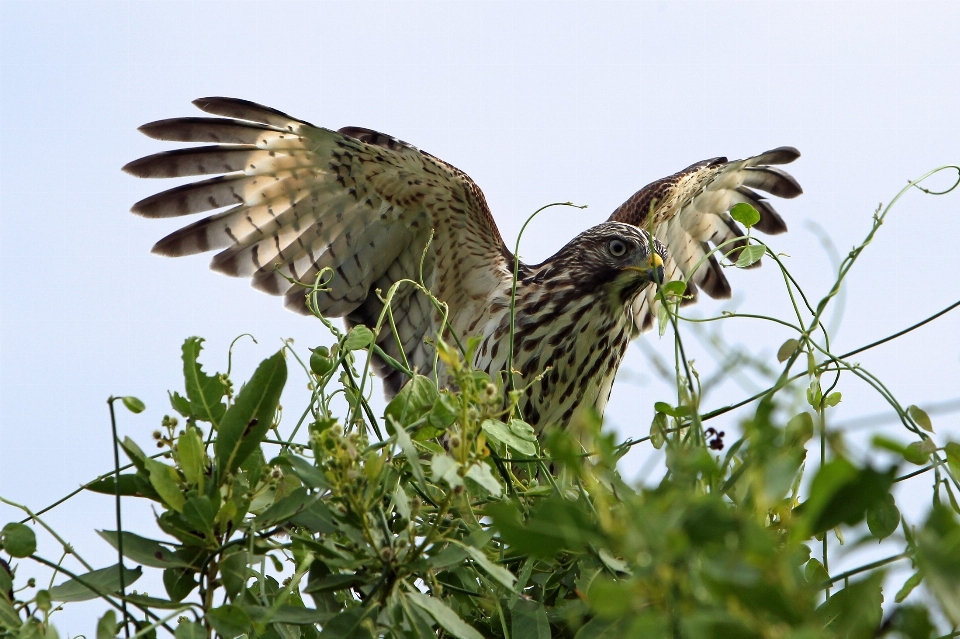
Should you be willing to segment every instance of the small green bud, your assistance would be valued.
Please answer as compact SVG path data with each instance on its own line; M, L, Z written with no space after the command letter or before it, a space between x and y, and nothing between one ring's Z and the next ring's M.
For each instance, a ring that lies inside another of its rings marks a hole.
M310 361L310 367L312 372L319 377L327 375L333 368L334 364L333 360L330 356L330 352L328 348L323 345L312 350Z

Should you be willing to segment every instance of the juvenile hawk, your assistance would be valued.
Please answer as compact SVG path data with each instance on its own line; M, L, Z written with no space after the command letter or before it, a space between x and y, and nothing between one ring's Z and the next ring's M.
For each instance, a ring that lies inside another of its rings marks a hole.
M307 314L303 287L292 285L284 276L308 283L326 266L335 271L330 291L319 295L320 310L329 317L343 316L348 324L374 326L383 307L375 291L386 291L400 279L420 280L420 266L426 286L449 306L451 330L462 337L481 335L476 366L493 374L506 368L513 258L502 239L480 189L467 175L444 161L390 136L353 126L333 132L249 101L216 97L195 100L197 108L220 117L193 117L162 120L139 127L148 136L162 140L215 144L155 154L127 164L123 170L140 177L159 178L221 174L162 192L134 204L132 211L149 218L170 217L220 210L158 241L153 250L161 255L180 256L216 250L211 268L231 276L250 277L255 288L284 297L287 308ZM517 293L514 366L527 382L551 366L550 372L528 387L521 409L537 430L548 424L565 424L579 405L604 407L617 369L634 332L647 328L655 311L653 280L687 278L691 297L699 287L712 297L729 297L730 288L714 256L694 273L693 267L714 245L744 235L726 212L737 202L751 202L762 215L757 229L772 234L787 230L781 218L753 188L789 198L801 193L792 177L769 165L788 163L800 155L786 147L733 163L721 158L702 162L642 189L615 212L609 221L582 233L541 265L521 265ZM426 296L405 285L394 300L393 309L402 348L411 367L429 375L434 365L428 339L439 332L441 317ZM404 374L374 359L390 397L406 382ZM399 346L388 326L376 339L385 353L402 362ZM646 235L650 213L658 242Z

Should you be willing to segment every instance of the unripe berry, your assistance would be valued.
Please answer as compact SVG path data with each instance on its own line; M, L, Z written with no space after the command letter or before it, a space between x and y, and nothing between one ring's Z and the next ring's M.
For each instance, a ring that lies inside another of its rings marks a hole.
M312 350L310 361L310 367L312 372L319 377L325 376L333 369L334 363L330 356L330 352L328 348L323 345Z

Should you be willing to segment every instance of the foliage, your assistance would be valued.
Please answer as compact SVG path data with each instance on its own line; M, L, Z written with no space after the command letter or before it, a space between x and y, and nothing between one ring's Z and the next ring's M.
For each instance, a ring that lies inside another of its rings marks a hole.
M289 346L263 361L239 391L230 375L206 373L199 362L202 339L190 338L183 345L184 389L169 396L177 417L165 417L154 438L160 452L148 456L131 438L118 443L130 463L88 484L85 489L113 496L120 501L141 498L155 503L157 531L151 539L116 527L99 535L118 551L118 565L97 569L88 565L36 514L23 510L82 563L78 571L36 554L35 527L13 522L0 531L5 560L0 566L0 636L57 637L50 615L63 603L98 598L109 607L96 629L97 639L168 632L180 639L258 637L273 639L424 637L543 639L550 637L711 637L804 638L934 637L936 624L960 625L960 442L936 442L931 418L917 406L904 407L868 372L841 356L833 355L821 318L853 263L882 224L879 210L868 238L840 266L836 285L813 307L775 253L752 237L736 262L743 267L766 255L780 266L797 315L795 323L776 319L796 332L776 353L782 368L770 389L711 413L700 412L701 381L683 354L679 309L683 287L663 286L660 329L675 329L677 398L657 403L649 437L618 443L587 413L568 430L537 433L517 415L515 381L473 370L473 342L449 344L449 335L436 336L437 354L447 379L424 377L393 361L413 377L377 419L366 400L369 363L357 354L377 349L367 326L343 333L322 317L337 342L332 348L318 347L304 363ZM828 415L842 398L835 389L842 373L866 379L897 411L910 441L875 437L874 448L896 461L877 465L848 453L839 434L828 429ZM830 570L830 537L862 531L861 541L891 539L901 552L840 574ZM629 486L617 473L617 461L639 443L664 451L667 473L658 485ZM896 483L927 472L933 476L933 507L923 522L903 519L891 491ZM310 380L312 400L292 429L282 424L279 402L293 360ZM67 578L46 589L16 579L18 560L44 564ZM894 598L883 592L885 567L907 561L916 569ZM732 442L706 422L748 404L738 437ZM133 591L144 570L162 570L165 597ZM739 205L733 215L750 228L756 212ZM902 605L912 590L922 585L933 597ZM396 287L385 294L385 310L375 331L393 321L388 308ZM347 414L335 415L331 407L334 396L347 398ZM145 407L134 397L115 398L120 402L136 414ZM309 294L322 291L325 281L318 277Z

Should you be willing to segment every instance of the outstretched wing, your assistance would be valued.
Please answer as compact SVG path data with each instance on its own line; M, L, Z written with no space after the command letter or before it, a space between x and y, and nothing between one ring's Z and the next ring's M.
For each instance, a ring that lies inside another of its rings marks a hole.
M136 203L131 210L148 218L173 217L222 209L161 239L152 250L162 255L179 256L217 250L210 267L231 276L250 277L255 288L284 297L287 308L306 314L305 289L290 282L287 278L310 284L322 268L334 269L329 292L318 295L319 311L330 317L346 317L348 324L375 325L383 307L376 290L384 294L400 279L420 280L421 260L425 285L449 306L453 327L474 325L494 292L511 282L510 254L503 243L481 191L466 174L400 140L370 130L352 127L333 132L245 100L216 97L193 101L202 110L224 118L194 117L156 121L139 128L145 135L162 140L217 143L151 155L125 165L124 170L139 177L160 178L215 174L219 176L167 190ZM392 305L399 336L410 365L426 373L433 367L423 339L437 333L440 318L429 299L408 285L401 287ZM377 362L389 394L395 393L405 381L404 375ZM385 329L377 342L391 356L402 362L396 338Z
M670 176L649 184L632 196L611 215L610 219L653 229L654 235L667 246L668 256L664 266L666 280L687 279L687 303L695 302L699 288L712 298L722 299L731 297L731 289L715 253L696 266L716 246L724 245L721 252L734 261L745 243L743 231L729 215L729 210L738 203L749 203L760 213L760 220L754 228L769 235L787 231L786 224L765 198L754 189L785 198L792 198L802 194L802 189L793 177L775 166L792 162L801 154L793 147L781 147L750 158L731 162L722 157L703 161ZM637 301L634 311L638 329L645 332L652 326L657 310L656 291L651 289Z

